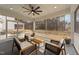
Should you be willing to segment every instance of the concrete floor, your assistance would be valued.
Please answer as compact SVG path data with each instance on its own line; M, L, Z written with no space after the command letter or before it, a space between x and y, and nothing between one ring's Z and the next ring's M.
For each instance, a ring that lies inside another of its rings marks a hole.
M66 54L69 55L77 55L77 54L73 46L74 45L69 44L71 45L66 45Z

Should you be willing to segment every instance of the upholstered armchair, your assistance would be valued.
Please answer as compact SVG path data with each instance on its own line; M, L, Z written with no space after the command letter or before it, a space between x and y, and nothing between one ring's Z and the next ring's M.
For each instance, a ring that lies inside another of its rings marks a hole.
M13 38L13 42L12 51L12 53L15 46L16 46L19 52L19 54L23 54L26 50L26 54L29 54L36 50L36 45L29 42L28 41L20 42L18 38Z
M61 41L63 42L59 44L59 45L51 43L45 43L45 49L44 54L45 54L47 50L51 52L55 55L64 54L66 54L64 41ZM63 54L63 52L64 52L64 53Z

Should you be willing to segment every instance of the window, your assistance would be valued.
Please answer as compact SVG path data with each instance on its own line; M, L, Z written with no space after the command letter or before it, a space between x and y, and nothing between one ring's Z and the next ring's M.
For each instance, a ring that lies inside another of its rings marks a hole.
M7 17L7 30L8 28L7 32L8 38L11 37L19 35L23 30L24 28L24 23L19 20L17 21L15 18L11 17Z
M51 30L54 31L52 30L57 31L61 31L65 32L63 31L70 32L71 30L71 20L70 16L71 18L70 14L66 14L66 15L61 16L50 19L45 20L41 21L37 21L35 22L36 26L35 24L36 30Z
M7 38L6 37L6 17L2 15L0 15L0 40Z
M46 20L47 22L47 30L51 30L60 31L65 31L70 32L71 30L71 21L70 14L66 14L66 15L61 16L53 18L54 19L50 19Z
M15 24L15 29L18 29L18 33L19 33L23 32L24 28L24 23L20 21L18 21L18 24Z
M17 20L16 22L15 18L11 17L7 17L7 37L9 38L10 37L14 37L12 36L17 35L17 29L15 29L15 24L17 24Z
M60 16L58 20L58 30L61 31L65 31L65 21L64 16Z
M48 19L47 22L47 30L57 30L57 22L55 18L51 19Z
M24 28L24 29L29 30L27 29L32 30L33 30L33 22L31 21L27 21L26 23L25 21Z
M36 30L45 30L45 21L37 21L35 22Z
M65 17L65 31L66 31L70 32L71 30L71 18L70 14L66 14Z

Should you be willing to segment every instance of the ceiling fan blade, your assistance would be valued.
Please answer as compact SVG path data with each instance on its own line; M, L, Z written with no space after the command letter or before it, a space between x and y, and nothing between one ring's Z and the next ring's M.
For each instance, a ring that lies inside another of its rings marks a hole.
M42 12L42 10L38 10L35 12Z
M23 13L28 12L30 11L23 11Z
M29 5L29 6L31 9L35 8L30 4Z
M34 9L35 10L36 10L40 8L39 6Z
M28 15L29 15L33 12L29 12Z
M33 13L35 13L39 15L39 13L35 12Z
M31 10L24 7L21 7L27 10Z

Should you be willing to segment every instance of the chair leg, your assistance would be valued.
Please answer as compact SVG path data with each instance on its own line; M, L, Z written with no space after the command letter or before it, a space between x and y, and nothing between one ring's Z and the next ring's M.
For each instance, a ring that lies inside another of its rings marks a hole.
M66 56L66 50L64 48L64 52Z
M22 50L20 50L19 54L22 55L24 54Z
M64 47L64 51L65 55L66 55L65 44Z
M35 51L36 53L37 56L37 50Z
M14 40L13 40L12 51L13 53L14 44Z
M37 45L36 44L35 47L36 51L35 49L36 56L38 52L37 50L38 50Z
M36 49L36 54L38 54L38 46Z
M63 49L62 51L62 56L63 54Z
M21 52L22 55L25 53Z
M21 51L19 53L21 56Z
M46 53L46 49L44 52L44 56Z

